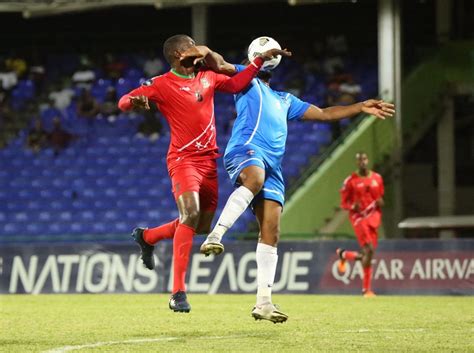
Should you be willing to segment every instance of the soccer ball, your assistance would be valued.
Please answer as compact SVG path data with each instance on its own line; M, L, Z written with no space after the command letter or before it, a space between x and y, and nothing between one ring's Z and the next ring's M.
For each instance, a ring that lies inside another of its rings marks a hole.
M257 56L266 51L272 49L281 49L281 47L277 41L270 37L263 36L257 38L252 41L248 48L248 57L249 61L253 61ZM278 66L281 60L281 55L278 56L270 60L264 62L263 67L262 65L262 70L272 70Z

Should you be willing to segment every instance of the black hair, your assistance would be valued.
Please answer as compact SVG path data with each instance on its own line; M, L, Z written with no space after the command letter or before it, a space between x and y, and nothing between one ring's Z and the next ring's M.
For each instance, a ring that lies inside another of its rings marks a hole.
M163 53L164 57L168 63L169 64L171 65L174 60L174 52L179 49L183 42L187 41L191 38L187 35L183 34L177 34L179 35L174 35L170 37L164 42L163 47Z

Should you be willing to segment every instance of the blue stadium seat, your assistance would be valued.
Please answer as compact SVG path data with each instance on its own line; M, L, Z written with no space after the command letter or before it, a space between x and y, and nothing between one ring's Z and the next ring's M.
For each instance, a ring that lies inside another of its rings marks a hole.
M23 233L23 229L21 225L21 224L13 222L9 222L2 225L0 223L0 234L9 235L19 235Z
M32 235L46 235L48 231L47 230L47 224L42 222L28 222L25 227L25 230L27 234Z
M120 221L122 222L116 222L112 223L112 227L110 231L112 233L126 233L126 234L130 233L133 226L132 226L126 222Z
M115 84L116 93L117 97L120 97L132 90L135 86L133 80L132 80L128 78L120 78L119 80L118 78L116 85Z

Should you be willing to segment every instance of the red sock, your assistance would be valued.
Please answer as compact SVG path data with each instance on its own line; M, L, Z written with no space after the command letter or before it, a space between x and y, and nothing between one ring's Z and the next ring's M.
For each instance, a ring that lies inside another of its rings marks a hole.
M180 219L175 219L175 220L166 224L150 229L146 229L143 234L143 238L145 242L151 245L155 245L158 242L164 239L169 239L173 238L178 224Z
M354 261L358 255L359 253L356 251L351 251L345 250L343 253L343 258L347 260Z
M195 229L181 223L179 223L176 230L173 242L173 271L174 275L173 282L173 294L179 291L185 291L185 278L193 241L193 237L195 233Z
M371 291L371 283L372 269L370 265L369 267L363 268L364 275L363 276L363 292Z

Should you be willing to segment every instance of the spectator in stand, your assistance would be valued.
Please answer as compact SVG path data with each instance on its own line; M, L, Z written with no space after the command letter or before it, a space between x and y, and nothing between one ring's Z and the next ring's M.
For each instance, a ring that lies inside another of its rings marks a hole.
M15 87L18 81L18 77L15 71L8 68L4 61L0 59L0 83L4 91L8 93L12 90L11 89Z
M117 102L116 91L113 87L108 87L107 92L103 102L100 105L100 114L108 118L109 121L114 121L116 117L120 112L120 111L117 106Z
M76 109L78 116L84 118L88 119L90 121L94 120L96 116L100 111L100 107L96 99L93 97L88 89L83 89L78 99Z
M346 75L346 79L343 81L339 87L339 91L340 91L342 95L347 95L352 96L353 100L353 102L358 101L362 90L360 85L355 82L352 75ZM351 104L353 103L348 103Z
M60 151L68 147L70 143L74 138L75 136L67 131L63 129L60 118L56 116L53 120L53 129L49 135L49 144L53 149L55 155L58 155Z
M338 73L339 72L343 71L344 67L344 63L342 57L339 55L333 52L329 52L325 59L323 63L323 69L325 74L329 76L331 76Z
M344 54L347 52L348 48L346 38L343 34L338 34L340 35L331 35L326 38L326 42L328 50L338 54Z
M29 70L31 79L33 81L36 91L39 92L43 91L44 88L45 76L46 71L44 66L39 62L38 62L31 65Z
M48 96L53 102L54 107L58 109L63 113L71 103L74 96L74 90L70 89L66 84L63 86L59 82L55 84L54 89Z
M26 61L22 58L15 54L14 53L11 57L6 60L6 65L8 69L16 73L16 74L18 78L22 78L27 72L27 68L28 68Z
M40 114L43 125L44 128L48 131L50 131L53 127L53 122L56 117L62 118L63 114L59 109L54 106L54 100L50 99L46 99L46 102L43 103L39 105Z
M48 134L43 128L41 120L37 117L34 122L34 126L29 131L26 143L26 147L33 151L35 153L37 153L41 150L47 146L48 138Z
M108 53L105 57L105 61L104 70L107 76L108 77L114 80L116 80L122 77L124 70L128 67L127 63L114 55L110 53Z
M337 82L332 80L328 83L327 88L325 100L325 105L328 106L332 106L337 105L340 96L339 85Z
M92 85L95 80L95 73L89 65L90 64L82 63L79 67L77 71L73 73L72 80L75 85L75 87L83 89L89 89L93 86Z
M150 142L154 142L159 139L160 135L161 135L163 126L161 120L160 114L154 110L154 112L150 110L144 112L144 119L138 126L137 137L143 138L147 138Z
M165 66L163 62L158 56L153 53L149 53L149 54L146 61L145 61L143 69L146 76L146 77L150 78L156 76L162 72L164 70Z
M22 111L14 111L10 103L10 98L8 95L4 95L0 104L0 120L2 121L2 125L0 131L0 145L4 146L8 144L11 140L17 136L19 132L27 127L30 123L31 117L36 115L37 113L32 103L28 103L24 106Z

